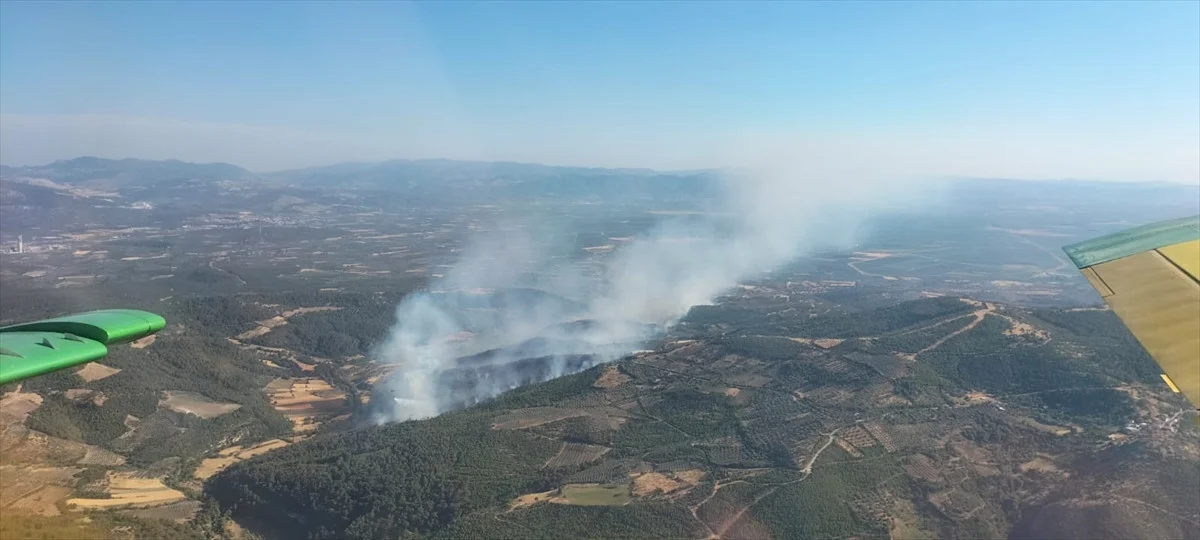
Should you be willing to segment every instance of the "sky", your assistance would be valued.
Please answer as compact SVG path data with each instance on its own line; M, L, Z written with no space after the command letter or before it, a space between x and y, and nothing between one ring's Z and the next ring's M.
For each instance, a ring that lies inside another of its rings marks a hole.
M332 3L308 2L18 2L0 1L0 163L37 164L80 155L230 162L260 171L356 161L430 157L540 162L551 164L678 169L743 166L774 160L796 160L827 168L864 168L902 175L1069 178L1200 183L1200 2L702 2Z

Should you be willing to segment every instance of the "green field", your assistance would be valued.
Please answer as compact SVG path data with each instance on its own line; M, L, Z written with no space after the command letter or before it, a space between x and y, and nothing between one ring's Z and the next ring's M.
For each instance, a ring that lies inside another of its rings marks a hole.
M627 504L630 499L629 486L625 485L579 484L569 484L562 487L562 494L571 504L587 506L619 506Z

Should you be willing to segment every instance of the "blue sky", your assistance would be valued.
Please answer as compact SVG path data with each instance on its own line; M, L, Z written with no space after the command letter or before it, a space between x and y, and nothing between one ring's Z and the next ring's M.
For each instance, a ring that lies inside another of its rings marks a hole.
M1062 177L1200 182L1200 2L1132 2L651 3L316 3L4 2L0 4L0 156L5 164L36 163L80 154L234 162L260 171L352 160L430 157L519 160L581 165L686 168L744 165L774 158L873 164L897 174Z

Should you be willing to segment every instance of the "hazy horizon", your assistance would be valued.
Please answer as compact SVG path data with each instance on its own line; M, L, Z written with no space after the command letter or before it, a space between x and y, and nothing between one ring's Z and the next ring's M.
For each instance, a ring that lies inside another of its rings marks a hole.
M906 177L1064 178L1200 184L1200 4L1192 2L1116 3L467 3L0 3L0 163L28 166L81 156L232 163L259 172L350 162L421 159L522 162L584 167L685 170L751 167L786 160L817 170Z

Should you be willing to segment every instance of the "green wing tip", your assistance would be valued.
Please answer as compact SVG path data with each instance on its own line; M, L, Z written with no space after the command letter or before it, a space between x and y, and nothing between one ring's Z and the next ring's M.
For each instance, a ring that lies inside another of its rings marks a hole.
M1200 215L1152 223L1062 247L1076 267L1080 269L1129 256L1138 253L1200 238Z
M65 334L72 334L97 341L106 345L136 340L156 332L165 327L167 321L160 315L142 310L122 309L109 309L84 312L71 315L0 328L0 333L23 331L55 332Z

